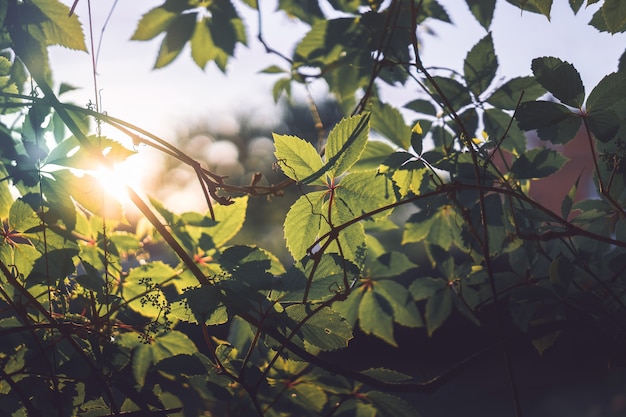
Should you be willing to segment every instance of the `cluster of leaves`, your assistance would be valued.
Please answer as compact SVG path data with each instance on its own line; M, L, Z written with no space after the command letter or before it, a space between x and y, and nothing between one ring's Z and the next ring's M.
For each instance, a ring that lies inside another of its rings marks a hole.
M288 180L274 186L230 185L163 140L116 118L60 102L51 84L45 49L54 44L85 50L80 24L57 0L9 0L0 10L3 55L0 59L2 109L13 114L14 123L0 123L0 337L0 411L6 415L102 416L107 415L239 415L414 416L418 413L394 392L431 392L443 379L422 380L388 368L352 369L333 360L331 352L348 348L357 330L397 347L396 328L423 328L432 336L456 311L476 325L491 328L502 340L505 353L510 333L543 351L555 342L569 319L601 324L602 335L618 345L625 342L626 229L624 160L626 129L626 70L623 58L618 71L605 77L588 95L574 66L553 56L534 59L531 75L495 82L499 62L489 33L467 53L463 74L430 73L421 62L416 28L427 19L450 20L438 1L329 1L340 18L328 18L314 1L281 1L278 8L311 27L296 46L287 71L271 66L265 72L288 74L274 87L276 98L295 83L322 77L345 109L354 111L331 130L322 153L299 137L274 134L276 161ZM157 148L194 169L207 199L209 212L175 214L154 199L147 202L130 189L129 197L145 218L133 228L125 221L120 203L99 187L93 168L121 162L134 153L113 140L89 132L89 118L115 127L135 141ZM237 44L247 41L242 21L230 1L167 1L142 17L133 38L145 41L165 32L156 66L168 65L190 41L193 59L201 68L213 60L223 71ZM566 158L548 147L527 148L524 130L536 130L540 138L559 145L568 143L582 126L594 167L597 199L575 202L578 183L572 184L558 214L528 196L532 181L557 173ZM287 267L261 247L228 243L243 226L249 195L277 194L289 184L302 193L284 219L284 238L295 263ZM413 83L423 91L402 110L416 118L408 125L400 110L382 101L375 92L377 83ZM626 13L617 1L606 0L591 24L615 32L623 29ZM488 30L496 2L467 1L471 11ZM550 15L551 1L511 2L526 10ZM24 94L27 74L43 95ZM161 243L170 250L165 256L150 249ZM401 210L409 211L408 221L398 221ZM547 92L551 101L535 101ZM576 12L584 1L571 1Z

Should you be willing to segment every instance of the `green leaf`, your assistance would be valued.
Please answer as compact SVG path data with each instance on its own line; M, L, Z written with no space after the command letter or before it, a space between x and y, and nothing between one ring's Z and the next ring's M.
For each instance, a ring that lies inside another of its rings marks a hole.
M245 221L249 198L248 196L237 197L232 199L233 204L227 205L215 205L213 208L216 224L206 227L202 227L201 230L210 236L215 247L220 248L229 242L241 229Z
M344 203L349 210L353 218L391 204L395 201L395 197L392 183L387 176L378 174L376 170L364 171L353 172L343 178L335 190L335 199ZM387 210L373 216L377 219L383 218L389 215L392 210Z
M427 299L425 311L425 316L428 335L432 336L434 332L443 324L452 313L454 304L452 289L447 286L441 290L434 293Z
M326 159L329 166L329 175L335 178L345 173L360 157L365 148L369 136L370 122L370 117L369 113L362 114L343 119L333 128L329 134L326 146Z
M516 179L533 179L546 177L560 170L567 161L567 158L560 153L550 149L544 148L534 148L520 155L513 163L510 170Z
M532 62L532 70L538 82L558 99L565 104L577 108L581 108L583 104L585 95L585 90L580 75L573 65L558 58L550 57L535 58Z
M413 407L404 400L398 397L378 391L368 391L365 395L373 404L377 411L376 416L385 417L419 417L420 415Z
M314 147L308 142L295 136L279 135L274 133L273 135L275 146L275 155L285 175L297 182L301 182L305 184L311 184L324 185L325 183L321 177L328 167L325 167L320 156Z
M305 0L279 0L278 9L283 10L288 16L297 18L306 23L311 24L324 19L324 15L317 1Z
M291 207L286 216L284 224L284 233L288 249L295 260L300 260L307 254L307 250L316 240L320 231L320 224L324 215L322 209L325 193L323 190L316 192L312 192L300 197Z
M130 40L148 40L152 39L161 33L167 30L183 9L182 7L171 7L175 4L171 1L165 4L168 6L163 5L152 9L143 15L138 24Z
M385 382L400 382L407 381L413 378L410 376L394 370L385 368L371 368L360 372L363 374Z
M479 23L487 30L489 29L493 16L495 8L496 0L465 0L470 10Z
M410 261L408 257L403 253L394 251L388 252L381 255L375 260L369 263L368 264L370 277L379 278L389 278L401 275L411 269L417 267L414 263Z
M298 329L297 333L305 345L312 345L324 351L336 350L347 347L349 340L353 339L352 327L336 312L327 307L324 307L313 315ZM299 325L311 312L313 306L305 304L297 304L287 307L285 310L288 316L293 320L295 325Z
M143 387L146 375L151 367L164 359L183 354L188 355L197 352L197 347L186 334L175 330L171 330L164 334L155 336L148 344L141 344L136 347L133 353L132 368L135 379Z
M437 111L434 105L430 101L421 99L416 99L404 105L404 107L414 111L420 113L432 116L437 116Z
M128 306L135 311L147 317L155 318L162 314L167 302L161 290L161 285L177 277L177 272L169 266L159 261L154 261L129 270L128 274L122 282L122 297L128 302Z
M464 62L464 73L466 82L469 89L477 96L478 96L488 88L492 81L496 73L498 66L497 57L496 57L491 33L480 40L468 53Z
M419 278L412 282L410 286L409 285L409 290L415 300L418 301L424 300L430 298L432 295L446 287L448 284L446 280L427 277L422 277L424 278Z
M564 297L567 292L568 288L572 281L572 279L575 274L575 268L572 260L560 254L553 259L550 265L549 272L550 281L554 290L559 295Z
M87 51L84 40L84 36L80 22L76 15L69 16L69 7L56 0L31 0L34 5L44 14L45 20L37 23L38 28L42 31L45 37L46 45L60 45L74 50Z
M486 101L498 109L512 110L516 109L521 100L524 101L531 101L536 99L547 92L533 77L527 76L529 77L519 77L509 80L495 91Z
M433 80L439 88L444 96L456 112L466 105L473 103L467 88L454 79L437 76L433 76ZM435 87L429 83L429 89L433 95L433 97L442 107L446 107L443 99Z
M364 333L368 334L372 334L380 338L389 344L396 347L398 346L393 335L393 310L388 301L371 289L365 289L358 310L359 326Z
M520 129L527 131L536 129L539 136L542 140L548 140L555 144L565 144L575 137L581 125L581 118L564 106L558 103L543 101L523 102L515 114Z
M396 145L404 149L408 149L410 146L411 128L407 126L402 115L399 110L387 103L377 103L372 112L372 129L376 131L388 139Z
M584 3L585 0L569 0L570 6L575 15L576 14L577 14L581 7Z
M229 318L226 307L222 302L223 297L220 291L214 286L204 286L187 290L177 301L172 303L171 308L171 312L172 316L193 324L202 323L209 325L217 325L227 323Z
M619 130L621 121L626 117L624 109L626 105L626 72L622 71L605 76L591 92L586 102L587 120L590 129L600 142L608 142L613 139Z
M413 215L408 219L403 233L402 242L403 244L407 243L425 241L432 245L437 245L447 250L451 249L452 244L460 241L460 226L456 223L459 221L457 213L451 205L446 204L439 207L435 213L424 210Z
M420 314L413 300L411 299L409 291L403 286L391 280L376 280L373 284L374 291L385 299L389 304L393 311L393 321L404 326L413 328L420 327L424 325Z
M366 170L377 169L389 155L393 153L394 149L383 141L368 140L365 148L359 159L352 168L356 170Z
M190 40L192 58L199 68L205 69L207 63L217 57L218 53L215 46L209 26L209 18L204 17L201 21L196 22L195 28Z
M605 0L605 1L601 9L608 31L611 33L623 32L626 25L626 3L620 0Z
M499 109L495 108L485 110L483 114L483 120L484 128L491 142L499 142L502 149L523 152L526 148L526 137L516 123L512 123L512 116Z
M197 13L185 13L177 16L169 26L167 30L166 35L161 44L157 57L154 68L161 68L171 63L180 53L185 45L192 37L196 23L196 17Z
M64 187L74 200L79 203L82 207L99 216L115 220L121 220L123 216L123 209L121 203L105 189L101 185L98 179L90 175L86 174L80 177L74 175L68 170L61 170L50 173L54 180Z

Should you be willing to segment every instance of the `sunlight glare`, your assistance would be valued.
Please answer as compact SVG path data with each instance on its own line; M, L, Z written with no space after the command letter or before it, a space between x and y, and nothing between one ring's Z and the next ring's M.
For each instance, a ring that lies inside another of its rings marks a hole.
M91 173L97 180L104 191L113 197L123 205L126 206L131 202L126 189L130 186L135 192L140 192L142 188L143 176L145 171L141 163L139 163L139 158L135 158L131 156L124 161L113 165L113 167L100 166Z

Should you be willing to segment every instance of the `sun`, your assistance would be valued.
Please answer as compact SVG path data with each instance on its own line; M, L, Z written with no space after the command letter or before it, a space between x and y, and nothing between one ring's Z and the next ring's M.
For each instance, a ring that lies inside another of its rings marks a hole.
M144 165L138 155L134 155L121 162L116 163L111 167L102 165L91 171L91 175L96 179L103 191L118 201L125 207L132 203L128 195L128 187L139 193L142 189L142 185L145 178L145 172Z

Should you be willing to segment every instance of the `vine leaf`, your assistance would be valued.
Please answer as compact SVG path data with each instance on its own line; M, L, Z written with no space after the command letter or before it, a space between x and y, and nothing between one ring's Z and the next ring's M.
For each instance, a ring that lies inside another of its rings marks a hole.
M369 136L370 122L370 113L364 113L359 115L353 116L342 120L333 128L329 134L326 146L326 151L327 165L330 165L328 174L335 178L343 174L351 168L358 160L365 148Z
M294 259L300 260L307 254L307 250L314 242L318 235L322 218L322 207L324 202L323 198L326 193L323 191L316 191L300 197L291 207L286 216L284 224L284 234L288 248Z
M605 0L605 1L600 10L602 12L602 16L609 32L612 33L623 32L626 28L626 4L620 0Z
M137 345L133 353L132 370L135 378L139 385L144 385L146 375L151 367L164 359L183 354L188 355L197 352L197 347L186 334L175 330L171 330L166 333L155 336L149 343Z
M465 59L464 64L464 73L466 82L469 89L477 96L478 96L488 88L495 76L498 67L498 63L494 48L491 32L483 38L470 50Z
M180 3L168 2L166 8L165 5L153 8L142 16L130 40L151 40L161 33L166 31L179 14L184 8L179 6L174 8L174 5Z
M385 417L419 417L419 413L410 405L405 400L390 394L378 391L368 391L365 395L372 403L376 408L376 416Z
M81 25L76 15L69 17L69 8L60 2L55 0L30 0L45 17L42 21L37 21L35 14L28 17L34 20L28 29L32 33L42 32L42 36L35 35L38 39L48 45L60 45L74 50L87 51Z
M479 23L486 29L489 29L491 22L493 18L495 8L496 0L465 0L471 12Z
M288 177L297 182L301 182L305 184L311 184L324 185L325 183L321 178L324 171L324 165L320 156L314 147L308 142L295 136L274 134L275 155L281 166L283 171Z
M520 155L513 163L510 170L516 179L530 179L547 177L561 169L563 165L567 162L567 158L560 153L550 149L544 148L534 148Z
M509 80L497 89L486 101L497 108L495 109L515 110L519 101L522 96L524 101L529 101L534 100L547 92L536 80L534 77L529 76L525 77L517 77Z
M581 108L584 101L585 91L580 75L573 65L558 58L552 57L543 57L534 59L531 67L537 81L552 94L563 103L576 108Z
M590 93L586 103L587 121L590 129L597 139L604 143L608 142L615 137L626 118L626 71L619 72L610 74L604 77Z
M191 39L196 23L196 19L197 13L185 13L177 16L167 28L166 35L161 44L154 67L155 69L164 67L171 63L180 53L187 42Z
M410 141L411 135L411 130L409 126L407 126L402 115L399 110L387 103L376 103L372 113L372 129L384 136L396 145L404 149L408 149L411 145Z
M352 328L339 314L328 307L324 307L311 316L300 328L297 332L298 337L304 346L311 345L324 351L336 350L347 347L348 342L353 338ZM300 323L311 313L311 306L307 304L296 304L286 308L285 312L293 321L294 326Z
M515 114L520 129L527 131L536 129L539 137L543 140L548 140L555 144L565 144L575 137L581 125L581 119L577 114L573 113L566 107L561 104L547 101L531 101L522 103Z
M161 284L175 278L178 274L173 268L159 261L153 261L153 262L131 269L121 283L122 289L122 296L127 301L130 308L146 317L155 318L163 314L163 310L166 306L167 302L161 290Z

